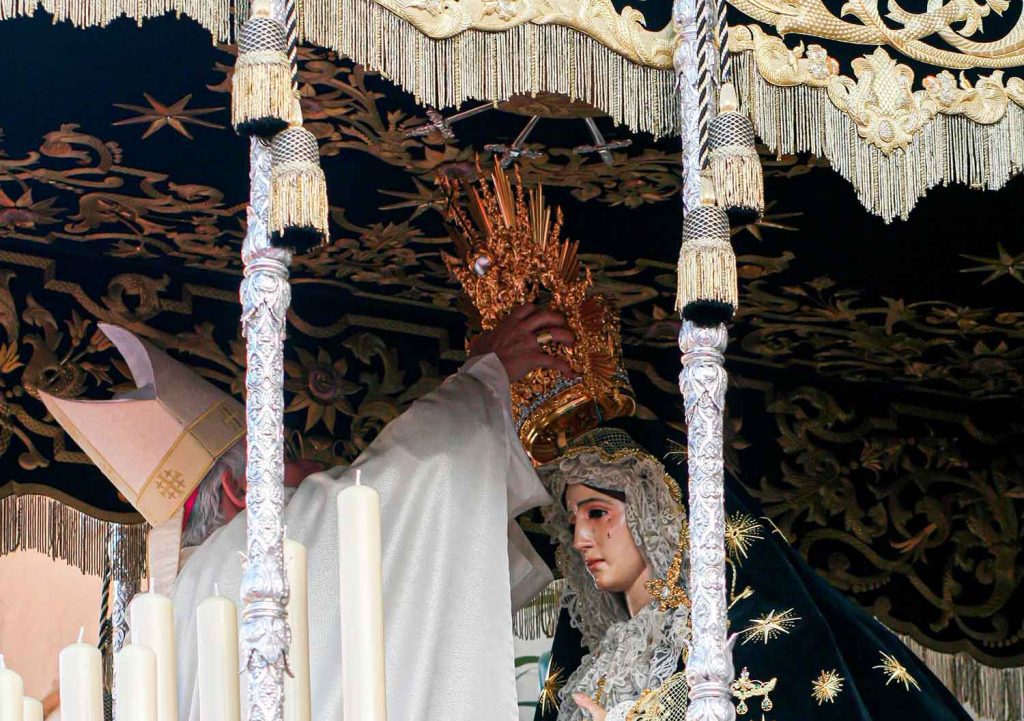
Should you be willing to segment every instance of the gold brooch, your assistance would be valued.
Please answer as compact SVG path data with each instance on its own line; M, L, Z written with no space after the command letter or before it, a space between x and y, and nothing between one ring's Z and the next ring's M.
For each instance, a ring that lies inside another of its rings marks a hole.
M744 667L739 678L731 686L733 696L739 700L736 710L738 714L742 715L747 713L749 709L746 702L748 698L762 697L761 707L762 711L767 712L772 711L773 705L768 694L775 689L777 679L773 678L768 681L762 681L750 679L748 669Z

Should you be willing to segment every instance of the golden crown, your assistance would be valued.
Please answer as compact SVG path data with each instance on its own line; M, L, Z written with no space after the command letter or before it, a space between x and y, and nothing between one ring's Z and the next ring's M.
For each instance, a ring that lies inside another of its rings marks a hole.
M590 271L582 268L578 256L578 243L561 239L562 212L546 207L540 186L526 193L516 173L514 190L511 176L495 161L494 170L476 184L441 175L438 182L448 193L447 223L457 254L444 254L445 263L462 286L472 306L469 315L483 331L491 329L518 305L537 302L563 314L576 339L572 348L557 344L544 346L546 351L565 358L575 374L570 379L553 369L536 369L511 387L514 420L526 451L537 464L552 460L572 439L607 419L632 414L636 407L633 392L623 365L618 314L609 300L594 291ZM464 191L465 202L459 203L460 191Z

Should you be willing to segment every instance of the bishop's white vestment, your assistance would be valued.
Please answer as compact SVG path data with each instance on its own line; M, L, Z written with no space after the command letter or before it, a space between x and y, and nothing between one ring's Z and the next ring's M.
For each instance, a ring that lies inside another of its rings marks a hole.
M314 721L342 721L342 705L336 496L362 471L362 483L376 487L381 499L385 644L388 715L391 721L516 721L518 717L511 618L513 610L530 599L550 581L550 573L513 520L522 511L551 502L521 446L511 419L508 377L496 355L477 357L388 425L354 464L310 476L303 482L284 510L288 537L305 544L309 555L309 609L312 709ZM179 714L182 721L199 721L196 606L219 586L221 594L238 601L246 533L245 514L218 530L189 557L178 578L173 598L178 649ZM246 682L242 679L243 709Z

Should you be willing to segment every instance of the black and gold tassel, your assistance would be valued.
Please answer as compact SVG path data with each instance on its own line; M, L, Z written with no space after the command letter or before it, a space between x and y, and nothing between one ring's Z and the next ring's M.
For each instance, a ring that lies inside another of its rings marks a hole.
M253 5L253 14L240 31L238 41L238 55L232 79L232 124L238 134L268 138L293 124L301 122L301 117L295 117L297 96L293 88L293 72L287 53L287 42L283 27L271 15L269 0L256 0Z
M291 248L298 252L306 252L325 243L329 237L328 226L329 209L325 177L319 163L319 149L315 135L298 125L278 133L273 139L271 146L272 155L269 224L272 244Z
M736 91L732 83L724 83L720 92L720 108L718 116L711 121L709 134L710 168L718 205L723 208L734 223L743 224L754 222L762 216L764 208L763 172L756 148L753 127L748 117L740 113Z
M738 285L736 259L730 240L729 220L724 210L714 204L714 197L709 179L705 178L702 188L702 203L687 214L683 224L683 238L677 270L677 289L676 310L681 312L683 318L699 326L711 326L730 321L738 304Z

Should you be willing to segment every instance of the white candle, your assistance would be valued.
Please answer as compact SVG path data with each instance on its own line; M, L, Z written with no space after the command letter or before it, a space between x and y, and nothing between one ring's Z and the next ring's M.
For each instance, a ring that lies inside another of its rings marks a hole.
M136 644L129 644L116 653L114 660L114 721L157 721L157 667L156 656L150 648Z
M177 706L176 671L176 658L174 640L173 608L170 598L154 592L149 592L136 595L130 605L130 627L133 644L148 647L156 656L156 675L157 721L178 721Z
M30 697L24 697L23 702L23 717L22 721L43 721L44 717L43 712L43 707L40 701Z
M64 648L59 655L59 685L62 721L104 721L102 690L102 658L99 649L92 645L81 642L82 634L80 631L79 641Z
M201 721L239 721L240 715L238 631L236 605L229 599L219 595L219 589L215 589L216 596L205 599L197 608L198 641L198 667Z
M307 560L307 551L304 545L295 541L286 539L284 551L287 577L290 593L287 611L291 635L288 661L292 676L285 675L285 696L284 721L311 721L309 642Z
M342 678L344 718L362 721L385 721L386 717L380 515L379 496L374 489L361 485L358 470L356 484L341 491L337 498L338 509Z
M0 721L21 721L24 689L23 681L20 675L6 667L3 656L0 654Z

